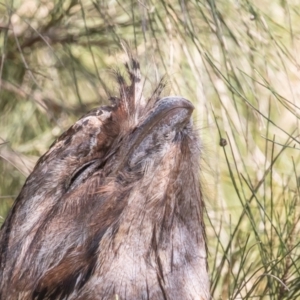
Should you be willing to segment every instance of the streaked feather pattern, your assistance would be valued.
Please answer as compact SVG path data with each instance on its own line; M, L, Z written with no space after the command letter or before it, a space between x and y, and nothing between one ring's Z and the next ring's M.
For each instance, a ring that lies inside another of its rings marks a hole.
M113 99L113 105L99 107L84 116L59 137L46 153L40 158L16 200L0 232L0 300L25 299L173 299L209 299L209 283L207 271L205 237L203 219L203 205L199 175L200 142L192 127L191 116L194 107L189 101L177 96L159 98L164 86L163 80L149 98L142 94L144 85L137 60L132 57L126 66L131 82L128 86L123 77L118 73L119 97Z

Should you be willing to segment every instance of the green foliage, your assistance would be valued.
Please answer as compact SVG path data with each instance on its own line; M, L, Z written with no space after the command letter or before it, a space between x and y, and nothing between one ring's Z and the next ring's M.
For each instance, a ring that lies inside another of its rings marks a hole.
M212 294L214 299L300 299L299 222L299 117L300 113L299 90L299 65L297 60L299 43L299 22L298 1L258 1L254 0L228 1L223 0L157 1L43 0L16 0L0 2L0 215L4 218L39 156L43 154L56 137L64 131L80 116L93 107L107 102L108 94L113 93L113 82L108 69L120 67L126 59L120 42L125 39L139 56L146 75L154 85L158 74L168 75L170 93L182 95L192 100L197 109L196 125L203 140L203 162L202 169L207 205L207 235ZM219 143L221 138L226 139L221 147Z

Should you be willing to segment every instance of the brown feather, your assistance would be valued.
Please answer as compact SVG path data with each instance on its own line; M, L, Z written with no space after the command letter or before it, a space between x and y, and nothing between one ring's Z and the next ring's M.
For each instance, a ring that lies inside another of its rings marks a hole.
M163 80L146 102L143 92L143 85L138 63L133 57L126 67L131 81L130 86L118 73L119 95L111 106L97 108L81 118L59 138L39 160L15 202L0 232L0 300L25 299L120 299L209 299L209 283L207 270L205 237L203 219L203 204L199 174L200 143L191 123L192 104L181 97L171 97L159 98L164 86Z

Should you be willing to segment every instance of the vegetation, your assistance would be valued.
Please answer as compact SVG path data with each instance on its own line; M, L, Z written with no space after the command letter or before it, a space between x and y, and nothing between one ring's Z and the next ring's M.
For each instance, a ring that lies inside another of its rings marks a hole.
M106 102L115 89L110 69L120 67L127 60L122 47L124 39L139 57L145 74L154 87L160 75L166 75L169 81L167 94L180 94L194 102L197 110L195 122L203 141L203 162L201 167L206 197L206 219L212 299L300 299L300 293L300 219L299 201L300 179L298 172L300 141L299 63L298 59L300 15L298 1L216 0L111 1L91 0L2 0L0 5L0 215L3 220L34 164L56 138L78 118L90 109Z

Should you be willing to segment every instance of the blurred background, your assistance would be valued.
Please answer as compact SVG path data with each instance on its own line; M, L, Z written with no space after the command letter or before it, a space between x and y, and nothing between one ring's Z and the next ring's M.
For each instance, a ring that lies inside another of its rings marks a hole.
M166 76L168 83L165 93L180 95L191 100L196 107L194 122L203 143L201 171L206 203L206 223L212 298L217 299L300 299L300 222L299 197L300 181L299 156L300 76L299 54L300 46L300 1L212 0L141 0L137 1L67 0L0 0L0 225L4 220L9 209L39 157L44 154L55 139L81 116L94 107L108 103L107 98L117 92L111 70L122 69L127 57L121 45L124 40L140 60L142 72L153 89L162 76Z

